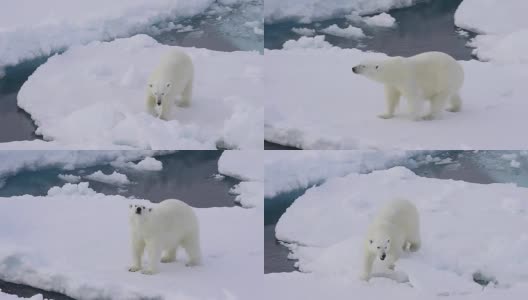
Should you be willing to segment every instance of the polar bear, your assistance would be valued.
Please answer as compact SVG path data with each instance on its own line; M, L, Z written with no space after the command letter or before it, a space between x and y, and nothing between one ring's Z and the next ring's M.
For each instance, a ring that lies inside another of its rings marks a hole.
M371 276L373 263L377 258L391 270L394 270L396 262L404 251L408 251L415 252L420 248L421 244L418 212L415 206L407 200L399 199L388 202L383 207L370 226L364 244L364 254L363 269L360 278L367 281Z
M179 246L184 248L189 258L188 266L195 266L201 264L201 256L198 220L192 208L180 200L169 199L161 202L153 207L148 207L140 205L130 205L129 210L129 220L131 232L131 244L133 259L133 263L129 270L131 272L135 272L141 270L143 274L154 274L158 272L158 265L160 261L166 263L176 261L177 251ZM142 258L145 248L148 256L148 268L142 268Z
M159 116L162 120L169 120L171 107L178 97L181 99L176 103L180 107L186 107L190 105L191 101L194 76L194 67L191 59L184 51L173 49L162 58L160 63L152 73L148 81L146 106L149 113L155 116Z
M464 81L464 72L462 66L453 58L447 54L440 52L426 52L408 58L400 57L394 57L378 61L366 61L352 68L353 72L384 84L386 101L386 112L377 117L385 119L392 118L399 103L400 96L405 97L409 103L409 111L413 120L431 120L438 116L449 99L451 105L447 110L451 112L461 111L462 103L459 93ZM422 104L428 100L430 105L429 113L422 117Z

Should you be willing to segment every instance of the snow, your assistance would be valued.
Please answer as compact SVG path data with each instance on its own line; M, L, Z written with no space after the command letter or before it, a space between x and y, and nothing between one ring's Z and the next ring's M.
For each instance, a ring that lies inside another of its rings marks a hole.
M59 174L58 177L60 179L67 182L72 183L77 183L81 181L81 177L79 176L74 175L70 174Z
M131 162L127 162L120 159L116 160L111 163L112 166L118 168L128 168L140 171L160 171L164 168L162 162L152 157L145 157L145 158L137 163Z
M242 181L233 187L229 192L236 195L235 201L246 208L263 208L264 200L264 187L263 182L264 172L263 167L264 151L239 151L234 150L223 152L218 162L218 172L221 174L238 179Z
M14 65L24 60L48 55L74 45L83 44L95 40L106 40L130 35L147 29L153 24L169 20L179 20L197 15L205 11L214 1L210 0L177 1L167 0L117 0L113 1L97 0L86 0L76 1L54 0L45 1L35 0L4 0L0 12L0 70L9 65Z
M124 162L141 159L147 156L163 152L147 151L81 151L37 151L0 151L0 178L5 178L16 174L23 171L32 171L47 168L60 168L66 170L70 170L97 165L107 164L118 159Z
M125 174L117 173L119 172L115 171L111 174L105 174L101 171L97 171L93 173L85 176L84 177L84 178L89 180L96 181L113 185L124 185L129 184L131 183Z
M387 27L392 27L396 25L396 20L389 14L385 13L381 13L381 14L370 17L366 17L361 20L370 26Z
M323 33L341 37L350 38L360 38L365 36L361 28L355 27L351 25L345 28L341 28L335 24L333 24L326 28L319 30Z
M335 47L328 43L325 39L325 35L316 35L318 36L310 37L303 36L296 40L290 40L286 41L283 45L283 49L286 50L302 49L321 48L326 49Z
M67 183L61 187L57 186L53 187L49 189L47 195L50 196L57 196L62 195L62 196L85 195L95 195L96 193L94 190L89 187L89 183L87 182L81 182L77 184L71 183Z
M286 1L280 0L266 0L264 7L264 18L266 23L275 23L290 20L305 23L339 17L355 12L362 15L388 11L393 8L399 8L413 5L418 0L290 0Z
M482 34L478 36L469 43L470 46L475 48L473 52L480 60L495 60L500 62L513 63L528 63L528 57L527 53L528 47L528 20L525 15L528 8L528 4L523 0L511 0L507 1L491 0L464 0L458 8L455 14L455 24L459 27Z
M35 295L29 298L21 297L15 295L3 293L0 289L0 300L12 300L25 299L40 300L44 300L43 296L40 294Z
M194 97L190 108L173 110L172 120L166 122L145 113L145 87L147 78L161 56L173 47L159 44L152 38L145 35L138 35L133 37L106 42L93 42L85 46L75 46L62 54L53 56L36 70L23 85L18 95L18 105L29 113L38 126L37 133L43 135L45 140L53 140L67 147L71 145L84 148L97 148L112 149L122 147L146 149L215 149L219 146L229 148L262 149L262 130L263 110L261 102L262 86L261 70L262 56L257 52L219 52L205 49L181 48L193 58L195 68Z
M402 150L386 151L367 150L363 151L337 151L332 150L324 151L305 150L303 151L267 151L264 159L265 179L265 198L273 198L279 194L298 189L303 189L315 184L321 183L329 178L341 176L351 173L367 172L382 168L387 168L407 161L415 152Z
M314 36L316 33L317 32L313 29L305 28L292 28L292 31L300 35L307 36Z
M297 265L301 271L311 273L303 275L295 273L285 276L278 276L289 286L300 280L314 284L313 289L327 290L325 286L337 286L332 291L337 294L352 289L355 295L376 295L380 298L390 295L391 299L431 299L441 296L453 296L457 299L490 299L500 294L516 296L528 288L527 276L528 262L522 258L528 249L528 236L525 232L528 222L528 203L524 200L528 195L528 189L518 187L514 184L476 184L460 181L435 179L420 177L404 167L396 167L391 169L364 174L353 174L328 180L320 186L309 189L290 206L276 225L276 238L290 243L291 258L298 259ZM382 205L395 197L401 197L411 200L417 207L421 217L422 248L416 253L405 255L396 264L396 270L409 276L410 284L400 284L384 278L373 278L367 284L358 279L362 264L363 240L369 223ZM484 289L471 279L477 272L498 281Z
M215 299L221 300L244 299L255 299L254 294L262 288L263 253L262 240L262 212L235 207L195 209L200 223L204 266L188 269L184 265L186 258L181 250L180 261L172 264L161 264L160 274L149 276L126 271L131 263L129 245L128 208L129 203L142 203L152 205L146 200L132 200L119 196L108 196L96 193L75 193L64 189L60 192L52 193L46 197L22 196L0 199L3 208L0 212L0 277L7 281L21 283L48 290L60 292L77 299L131 299L159 298L181 300L192 300Z
M406 100L402 100L395 118L387 120L376 117L385 110L383 86L351 72L351 67L366 59L379 59L387 57L383 54L363 52L356 49L331 49L265 50L266 74L274 74L265 78L267 90L265 136L267 141L307 149L358 149L373 148L414 150L419 149L496 149L499 144L503 150L528 148L528 140L518 138L524 135L525 112L528 108L525 97L528 92L528 73L524 65L490 63L475 61L460 61L465 73L465 82L462 88L463 110L458 113L444 112L437 120L414 122L408 117Z
M228 150L223 152L218 162L218 169L219 173L228 176L244 181L263 181L263 166L264 152L251 150L244 151Z

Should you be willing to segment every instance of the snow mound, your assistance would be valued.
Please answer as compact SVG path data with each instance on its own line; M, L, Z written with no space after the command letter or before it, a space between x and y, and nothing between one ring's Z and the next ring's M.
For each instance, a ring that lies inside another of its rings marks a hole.
M322 278L336 278L356 286L358 295L371 290L380 290L382 294L402 297L407 292L413 298L429 298L448 295L469 296L480 299L477 295L493 293L493 288L484 289L472 279L478 274L494 279L497 285L506 288L527 287L528 263L522 256L528 249L528 236L524 230L528 225L528 203L522 200L528 198L528 189L520 188L513 184L474 184L460 181L433 179L420 177L402 166L387 170L377 171L367 174L351 174L347 176L328 180L322 185L310 189L292 204L278 222L276 229L276 238L291 243L292 257L298 259L298 266L302 272L310 272ZM403 197L413 202L420 212L422 247L417 253L407 254L396 263L396 270L408 275L413 289L406 285L394 284L391 280L374 278L366 285L358 279L362 264L363 240L369 223L384 203L397 197ZM384 289L389 282L392 289Z
M81 181L81 177L79 176L74 175L70 174L59 174L58 177L60 179L67 182L72 183L77 183Z
M392 27L396 25L396 19L394 18L389 14L385 13L381 13L381 14L370 17L366 17L361 20L370 26L385 27Z
M305 23L339 17L355 12L362 15L387 11L393 8L397 8L411 6L419 0L290 0L286 1L280 0L266 0L264 7L264 19L266 23L274 23L289 20Z
M469 46L475 47L473 52L480 60L494 60L505 63L528 63L528 56L527 52L528 48L528 19L525 15L528 8L526 1L522 0L498 1L500 0L464 0L458 8L455 14L455 24L460 27L481 34L469 43Z
M218 52L205 49L181 48L192 57L195 68L194 95L190 108L173 110L172 120L164 121L145 113L145 87L147 78L161 56L174 47L162 45L146 35L138 35L133 37L106 42L93 42L88 45L72 47L63 54L54 56L36 70L25 83L18 94L18 105L29 113L38 126L37 133L43 135L46 140L54 140L66 146L71 145L109 149L120 147L147 149L214 149L218 147L262 149L262 130L263 110L260 100L262 92L261 73L261 55L257 52Z
M145 158L137 163L131 162L126 162L121 160L117 160L111 163L112 166L118 168L128 168L141 171L160 171L164 168L162 162L152 157L145 157Z
M29 298L21 297L17 297L19 296L3 293L0 289L0 300L16 300L23 299L40 300L44 300L43 296L40 294L35 295Z
M237 195L235 201L246 208L251 208L256 207L261 208L263 207L264 197L263 193L264 189L263 182L264 173L263 168L264 151L224 151L221 156L218 162L218 173L241 180L242 182L234 186L229 192Z
M313 29L305 28L292 28L292 31L300 35L307 36L314 36L316 33L317 32Z
M367 172L378 169L391 167L401 163L412 155L413 151L394 150L396 151L377 151L373 150L361 151L314 151L307 150L303 151L267 151L264 159L265 179L265 198L272 198L279 194L297 189L303 189L315 184L318 184L329 178L341 176L351 173Z
M22 196L10 198L0 198L0 202L5 209L0 210L0 275L3 280L17 282L53 291L58 291L76 299L113 299L117 300L152 299L194 300L213 299L223 300L240 299L260 299L254 297L256 291L262 290L263 251L262 246L262 213L237 207L194 209L200 222L202 251L204 258L204 265L192 269L185 267L186 258L183 251L179 252L178 262L160 265L160 274L149 276L126 271L131 262L128 219L128 205L131 201L123 196L89 195L60 195L44 197ZM144 200L133 200L140 203L151 204Z
M263 181L263 167L264 151L224 151L221 156L218 162L218 169L219 173L228 176L244 181Z
M518 138L524 134L522 123L526 124L525 113L528 109L528 104L524 99L528 92L526 67L522 65L490 63L475 61L461 61L465 74L465 81L461 91L463 110L458 113L445 112L437 119L432 121L416 122L410 120L407 111L407 101L403 99L394 119L386 120L376 117L385 110L383 86L351 72L351 67L366 59L383 59L385 54L363 52L356 49L310 49L283 51L279 50L265 50L266 74L273 74L273 78L266 78L266 89L273 92L266 102L265 139L272 142L307 149L362 149L371 147L381 149L432 149L436 150L469 149L496 149L498 144L505 149L527 149L528 140ZM303 105L298 105L301 98Z
M261 208L263 207L264 199L264 189L262 181L246 181L238 184L233 187L229 192L237 195L235 201L245 208L255 208L253 207Z
M321 30L320 31L326 34L328 34L341 37L350 38L360 38L365 36L361 28L355 27L351 25L345 28L341 28L335 24Z
M61 187L56 186L49 189L47 193L48 196L62 196L85 195L95 195L97 194L94 190L89 187L89 183L87 182L81 182L77 184L67 183Z
M14 65L24 60L42 56L46 56L73 45L86 43L95 40L106 40L129 35L146 30L150 25L167 20L178 20L196 15L201 13L215 1L211 0L176 1L168 0L125 0L107 1L101 0L77 1L51 0L47 1L33 0L21 0L4 2L0 13L0 71L7 65Z
M286 41L283 45L283 49L286 50L300 49L304 49L323 48L323 49L334 48L329 42L325 41L325 35L319 35L312 37L303 36L296 40L290 40Z
M510 33L521 28L528 28L528 20L525 15L528 7L526 1L522 0L511 0L507 1L495 0L463 0L455 12L455 25L462 28L475 32L483 34L503 34Z
M97 171L89 175L83 177L86 179L96 181L113 185L123 185L130 184L130 182L126 175L124 174L119 173L115 171L111 174L105 174L101 171Z

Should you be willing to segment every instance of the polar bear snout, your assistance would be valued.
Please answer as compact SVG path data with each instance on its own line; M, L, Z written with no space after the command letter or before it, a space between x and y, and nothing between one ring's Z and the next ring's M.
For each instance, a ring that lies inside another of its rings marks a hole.
M136 214L141 214L142 210L142 208L141 207L137 207L136 210Z
M384 261L386 257L386 253L384 252L383 252L380 257L380 260Z
M358 66L354 66L356 67L352 67L352 72L357 74L359 70L358 71Z

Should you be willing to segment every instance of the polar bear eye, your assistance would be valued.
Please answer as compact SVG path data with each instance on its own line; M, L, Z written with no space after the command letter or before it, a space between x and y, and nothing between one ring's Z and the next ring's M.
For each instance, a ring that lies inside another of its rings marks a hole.
M169 87L170 87L171 84L169 83L168 82L166 86Z
M149 84L149 87L152 88L154 86L151 84Z
M390 239L386 241L388 242L386 243L390 243Z
M378 245L377 249L381 249L380 245L379 247Z
M371 245L373 242L373 240L368 241L370 242Z
M378 65L374 68L378 69L380 67Z

